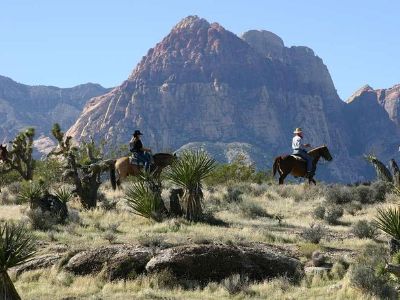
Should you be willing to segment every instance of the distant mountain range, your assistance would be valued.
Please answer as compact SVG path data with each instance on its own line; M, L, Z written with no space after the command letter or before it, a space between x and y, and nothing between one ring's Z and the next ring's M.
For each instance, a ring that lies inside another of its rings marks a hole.
M66 116L67 122L77 120L67 132L78 140L92 136L97 139L106 139L112 144L122 144L128 142L133 131L138 128L145 133L143 141L156 151L196 148L204 148L221 161L230 161L238 154L242 154L262 169L271 168L273 156L290 152L292 132L295 127L304 127L307 139L314 145L327 144L334 158L333 162L321 165L317 177L331 181L349 181L367 180L373 177L373 170L363 159L364 153L374 153L384 160L395 157L399 143L399 86L384 90L374 90L367 86L357 91L346 103L339 98L327 68L309 47L286 47L281 38L268 31L251 30L239 37L216 23L211 23L196 16L189 16L178 23L162 41L149 50L126 81L112 90L107 90L97 85L91 85L92 98L88 101L79 115L65 114L63 109L56 119ZM32 110L29 120L24 118L26 124L40 119L44 111L59 112L55 107L63 101L56 97L52 101L46 100L43 105L36 104L41 113ZM7 90L0 79L0 94L1 104L11 105L10 99L1 95ZM71 96L70 101L83 105L90 97L89 92L80 94L79 101ZM13 97L28 107L32 105L33 97ZM49 121L40 128L44 133L50 126ZM80 111L80 106L67 103L75 108L74 112ZM9 136L10 132L2 129L4 134ZM34 99L51 99L43 96ZM50 107L47 102L58 104ZM5 115L1 110L0 119Z
M21 130L27 127L34 127L36 131L36 137L41 137L36 143L41 150L52 145L52 141L45 136L49 136L53 123L58 122L63 128L68 129L77 119L87 101L93 97L106 93L111 90L98 85L90 83L80 85L70 88L60 88L52 86L31 86L18 83L7 77L0 76L0 142L6 143L10 140Z

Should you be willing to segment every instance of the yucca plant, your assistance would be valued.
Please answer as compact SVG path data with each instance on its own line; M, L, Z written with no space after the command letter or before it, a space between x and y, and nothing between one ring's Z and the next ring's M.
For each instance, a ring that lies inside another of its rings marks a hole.
M193 221L196 221L200 219L202 215L202 204L203 200L202 181L209 176L216 166L215 160L209 157L207 153L203 151L183 151L179 156L179 159L174 162L171 167L167 170L166 177L185 191L181 199L181 205L186 219Z
M73 195L71 189L67 188L69 187L61 186L63 187L60 187L54 191L54 194L61 202L66 203L71 199Z
M35 182L30 181L28 182L24 182L18 195L17 194L17 199L18 203L30 203L31 205L42 197L44 192L42 184Z
M161 211L164 206L160 194L152 191L148 184L143 181L133 182L127 189L125 193L125 198L128 204L133 210L135 214L143 217L157 221L161 221Z
M0 299L14 300L15 299L21 299L16 290L13 283L6 271L10 268L21 264L34 255L35 251L35 241L32 236L22 224L17 225L13 224L5 223L0 225Z
M400 208L388 208L386 209L378 209L378 214L374 222L375 226L384 232L389 235L394 239L398 241L400 241Z

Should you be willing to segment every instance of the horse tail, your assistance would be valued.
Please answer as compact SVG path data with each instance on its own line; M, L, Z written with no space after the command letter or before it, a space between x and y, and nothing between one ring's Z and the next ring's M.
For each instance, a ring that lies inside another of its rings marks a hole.
M116 190L117 186L116 175L115 167L115 163L114 162L110 168L110 179L113 190Z
M275 176L278 169L278 167L280 163L282 158L279 156L280 157L276 157L273 165L273 176Z

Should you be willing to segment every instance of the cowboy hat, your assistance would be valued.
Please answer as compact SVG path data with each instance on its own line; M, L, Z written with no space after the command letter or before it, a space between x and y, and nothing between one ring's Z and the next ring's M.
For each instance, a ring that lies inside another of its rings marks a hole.
M294 132L293 131L294 134L301 133L302 133L302 129L300 128L296 128Z
M144 135L139 131L141 130L135 130L133 134L133 136Z

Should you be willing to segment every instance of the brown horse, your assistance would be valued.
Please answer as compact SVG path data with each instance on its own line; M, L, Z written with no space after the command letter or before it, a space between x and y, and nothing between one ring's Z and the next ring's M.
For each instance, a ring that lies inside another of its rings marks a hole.
M291 155L285 155L276 157L273 166L273 175L275 176L276 172L279 172L279 184L283 184L285 179L287 175L291 173L295 177L306 177L307 173L306 162ZM316 170L317 163L321 157L328 161L332 161L332 157L326 145L308 151L308 154L313 157L313 170ZM309 178L309 183L316 183L312 176Z
M118 159L117 159L114 165L114 169L111 170L111 175L110 177L112 186L114 190L121 185L121 180L126 178L128 176L137 176L141 174L143 167L131 164L129 161L129 157L123 157ZM158 153L153 155L154 162L151 166L150 171L157 177L159 176L164 168L172 164L173 161L177 158L175 154L162 153ZM116 179L116 172L118 175L118 179Z
M4 147L1 143L0 146L0 161L4 161L3 162L7 160L8 158L8 151L6 146L4 144Z

